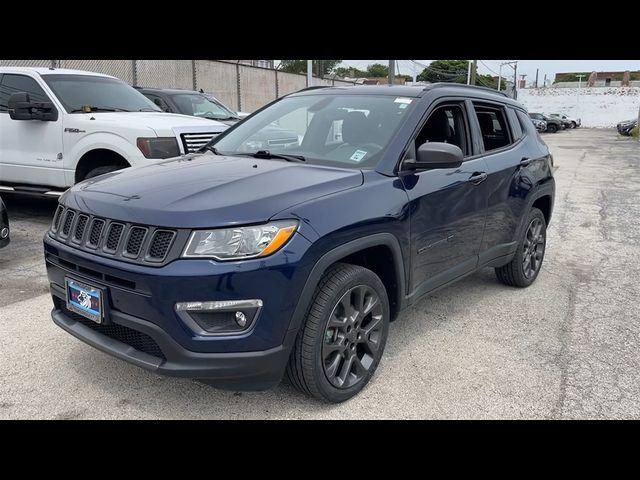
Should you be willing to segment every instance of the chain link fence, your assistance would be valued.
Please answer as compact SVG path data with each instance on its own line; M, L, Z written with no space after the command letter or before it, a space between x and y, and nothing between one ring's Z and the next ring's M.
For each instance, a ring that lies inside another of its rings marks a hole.
M153 88L175 88L197 90L201 89L207 93L213 94L228 106L238 111L252 112L267 103L289 93L306 87L306 76L282 72L276 70L223 61L201 60L0 60L0 66L59 68L83 70L114 76L132 85ZM336 79L314 78L314 85L348 85L353 83Z

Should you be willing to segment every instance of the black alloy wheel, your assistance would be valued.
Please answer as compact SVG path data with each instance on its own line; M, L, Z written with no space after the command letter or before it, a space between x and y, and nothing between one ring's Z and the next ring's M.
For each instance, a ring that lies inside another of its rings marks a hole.
M325 330L322 351L324 373L329 381L334 387L342 389L348 388L363 380L367 375L376 358L381 345L383 325L383 308L379 297L373 289L365 285L358 285L347 291L334 307Z

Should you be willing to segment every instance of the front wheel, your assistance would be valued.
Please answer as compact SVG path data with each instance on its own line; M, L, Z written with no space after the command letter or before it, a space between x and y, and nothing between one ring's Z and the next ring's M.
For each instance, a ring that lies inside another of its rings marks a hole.
M571 128L574 129L577 127L576 122L571 122Z
M349 264L337 263L324 274L311 301L306 320L298 334L287 368L287 377L290 383L302 392L327 402L336 403L350 399L362 390L372 377L383 354L388 333L390 314L389 302L384 285L376 274L366 268Z
M529 214L523 236L520 240L516 253L510 263L501 267L495 269L497 278L503 283L510 286L523 287L527 287L533 283L537 277L540 271L544 257L546 242L546 222L543 214L538 208L532 208Z
M548 124L547 131L549 131L551 133L556 133L558 129L556 125L554 124L550 124L549 126Z

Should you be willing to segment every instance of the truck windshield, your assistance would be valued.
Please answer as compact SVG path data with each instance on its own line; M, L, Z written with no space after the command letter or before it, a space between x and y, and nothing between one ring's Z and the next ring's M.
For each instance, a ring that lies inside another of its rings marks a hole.
M384 95L355 95L326 93L287 97L252 115L227 133L212 141L209 147L223 155L258 155L264 158L274 158L278 154L304 158L307 163L353 168L375 167L407 114L416 102L415 98Z
M236 114L217 102L202 94L190 93L178 93L170 96L179 109L179 113L189 115L214 119L218 120L239 119Z
M94 111L103 111L107 112L118 111L161 111L155 104L135 89L124 82L115 78L85 75L47 74L42 76L44 80L69 113L82 112L88 106Z

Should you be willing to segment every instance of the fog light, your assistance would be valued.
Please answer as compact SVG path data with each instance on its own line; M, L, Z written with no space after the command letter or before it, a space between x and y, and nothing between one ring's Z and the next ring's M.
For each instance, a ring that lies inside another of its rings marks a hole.
M241 327L243 328L246 326L247 320L246 316L243 312L239 311L236 311L235 316L236 323Z
M223 335L228 335L241 333L249 329L255 321L263 304L258 298L251 300L234 300L199 302L177 302L175 308L177 313L187 326L197 334L202 336Z

